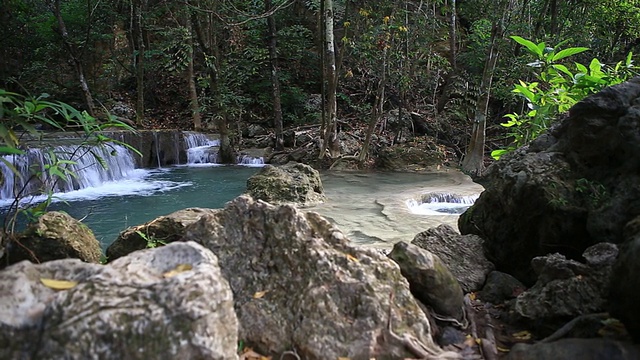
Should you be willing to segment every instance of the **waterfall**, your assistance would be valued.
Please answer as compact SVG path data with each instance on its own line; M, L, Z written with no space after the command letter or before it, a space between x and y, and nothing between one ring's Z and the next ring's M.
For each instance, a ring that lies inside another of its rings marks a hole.
M23 155L5 155L0 162L0 200L14 198L23 189L21 196L40 194L44 191L64 192L98 186L104 183L128 178L135 169L135 160L130 150L123 146L116 144L109 144L102 146L84 146L74 145L58 146L51 149L31 148ZM31 176L36 173L46 173L48 166L55 162L54 157L67 163L62 165L76 176L66 174L66 179L59 179L54 176ZM16 176L13 170L6 164L11 164L21 176ZM98 159L99 157L105 166L101 166Z
M187 165L204 164L217 164L218 160L219 140L210 140L205 134L190 132L184 132L184 137L187 156Z
M264 158L262 157L254 157L246 155L240 155L237 161L239 165L242 165L252 167L261 167L265 165Z
M153 133L155 148L157 162L158 168L162 168L161 160L160 155L160 149L159 144L158 133L157 131L153 131Z
M478 197L478 195L461 195L450 193L426 193L428 194L423 194L419 200L411 199L406 202L407 206L412 213L426 215L458 215L462 213L473 204Z

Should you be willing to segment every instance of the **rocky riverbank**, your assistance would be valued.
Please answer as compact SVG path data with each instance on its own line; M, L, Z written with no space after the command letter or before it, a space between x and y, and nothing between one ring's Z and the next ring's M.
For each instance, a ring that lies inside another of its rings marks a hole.
M0 271L0 301L8 305L0 310L0 358L102 358L125 359L152 358L250 358L249 352L237 353L238 344L252 349L251 354L298 359L374 358L469 359L639 359L638 264L639 196L640 78L608 89L579 102L556 127L528 146L502 158L489 169L483 183L487 190L459 219L460 233L445 225L418 233L411 243L398 242L388 257L380 251L354 246L348 237L323 217L288 204L319 200L322 186L314 170L298 163L282 169L268 168L252 184L253 196L241 195L222 209L186 209L125 231L122 241L136 245L111 256L109 265L97 265L93 251L44 251L85 260L53 260L37 265L22 261ZM14 245L31 241L50 242L56 237L72 239L66 244L74 248L84 226L59 214L47 215ZM137 250L166 243L155 249ZM282 193L288 188L297 196Z

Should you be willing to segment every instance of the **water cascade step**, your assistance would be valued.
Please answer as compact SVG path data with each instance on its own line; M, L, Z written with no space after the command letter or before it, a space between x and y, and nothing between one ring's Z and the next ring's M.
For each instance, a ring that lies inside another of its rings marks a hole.
M426 215L446 215L444 214L458 215L462 213L473 204L479 195L462 195L450 193L427 193L422 195L420 199L411 199L407 201L407 206L412 213Z
M220 142L216 139L212 139L205 134L193 132L183 132L185 148L187 155L187 165L197 166L200 165L214 165L219 164L219 150ZM237 164L240 165L254 167L264 166L264 157L254 157L247 155L239 155L237 159Z
M50 190L54 192L66 192L91 187L95 187L107 182L116 181L129 178L135 169L135 163L134 154L126 147L116 144L110 144L105 146L90 146L72 145L58 146L50 149L32 148L22 155L5 155L0 162L0 200L12 199L18 196L22 197L39 194ZM64 162L63 166L68 170L64 179L47 175L47 168L54 163L56 158ZM20 175L18 177L7 164L11 164Z

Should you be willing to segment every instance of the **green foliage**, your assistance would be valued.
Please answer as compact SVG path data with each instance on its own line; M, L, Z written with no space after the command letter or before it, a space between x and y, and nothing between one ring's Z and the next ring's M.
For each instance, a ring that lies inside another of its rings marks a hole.
M31 139L40 139L43 134L42 125L60 131L65 131L70 127L80 134L82 141L73 153L60 154L54 149L39 141L39 146L44 147L49 161L43 168L33 169L21 189L16 189L14 200L10 206L2 228L3 235L13 234L18 216L22 215L29 221L35 221L46 212L53 199L53 193L58 182L72 179L78 176L70 167L76 164L75 160L86 155L93 155L99 165L106 166L106 162L90 150L90 146L106 146L110 143L118 143L141 155L137 150L128 145L105 136L100 132L108 128L117 128L130 131L135 131L130 126L111 117L107 121L101 122L84 111L80 111L63 102L47 100L49 96L44 94L37 97L27 96L0 89L0 160L18 177L24 176L16 168L11 160L26 153L22 140L28 133ZM35 203L21 201L28 195L27 190L31 182L40 183L40 190L48 197L43 201ZM6 239L11 236L2 236Z
M151 235L146 234L140 231L136 231L136 235L137 233L146 243L146 248L155 248L166 245L166 242Z
M548 129L559 113L564 113L576 103L589 95L597 92L605 87L620 83L634 75L637 69L632 63L632 53L629 53L625 61L612 66L603 65L598 59L592 59L588 67L577 62L565 65L560 61L575 55L587 51L585 47L572 47L557 51L553 48L548 47L544 42L536 43L518 36L510 36L513 40L527 49L529 53L535 55L535 61L526 64L537 71L535 76L537 81L527 82L520 80L518 84L514 85L512 92L523 98L526 104L527 111L523 114L513 113L505 115L508 121L501 125L509 130L508 135L514 140L507 148L492 151L491 155L494 159L498 159L503 155L527 144Z

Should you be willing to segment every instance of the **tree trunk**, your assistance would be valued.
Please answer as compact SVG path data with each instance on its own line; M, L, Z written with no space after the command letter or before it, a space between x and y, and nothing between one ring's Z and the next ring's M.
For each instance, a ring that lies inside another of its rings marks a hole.
M490 45L483 72L477 104L474 117L472 134L467 151L462 163L462 170L467 173L473 176L481 176L484 169L484 158L485 136L487 112L493 75L499 55L498 42L504 35L502 20L494 22L492 32Z
M221 62L221 56L218 45L218 38L214 26L213 14L214 8L212 13L207 14L207 37L197 17L191 20L200 46L206 58L211 59L211 61L206 61L209 80L209 89L213 104L212 109L214 122L218 131L220 144L219 150L220 162L224 164L231 164L236 163L235 154L229 136L227 117L226 112L221 107L222 102L220 88L219 78L218 74Z
M141 126L144 118L144 93L145 89L144 78L144 73L145 59L144 61L145 46L143 36L142 15L143 7L142 0L132 0L133 4L132 21L132 33L133 43L135 47L134 52L136 79L136 92L137 96L136 101L136 123Z
M80 59L79 55L69 39L68 31L61 13L60 4L60 0L55 0L52 11L57 22L57 32L61 37L65 48L73 64L75 72L79 82L87 109L87 112L92 116L96 116L94 103L90 89L85 76L83 65Z
M277 32L275 20L275 15L273 13L267 17L268 31L268 45L270 60L273 107L273 112L275 132L275 150L279 151L284 149L283 132L283 126L279 77L279 70L277 52ZM265 11L268 13L272 11L272 0L265 0Z
M454 73L457 67L456 62L456 54L457 56L456 49L456 0L450 0L451 2L450 30L450 35L449 33L450 41L450 63Z
M196 86L194 72L194 56L191 20L190 14L187 14L186 19L186 27L189 33L187 41L188 41L189 52L188 56L189 56L187 68L187 77L189 92L190 105L194 127L196 131L202 131L202 125L200 108Z
M333 24L334 20L333 5L333 0L324 0L324 6L323 21L325 30L324 35L324 39L325 47L324 51L325 59L325 75L327 84L326 97L326 122L323 137L323 145L319 155L320 159L324 158L326 152L329 151L329 156L335 159L339 154L339 143L337 137L336 114L337 110L336 97L337 86L336 69L336 63L334 41L334 29Z

